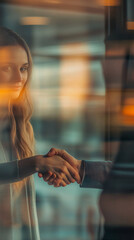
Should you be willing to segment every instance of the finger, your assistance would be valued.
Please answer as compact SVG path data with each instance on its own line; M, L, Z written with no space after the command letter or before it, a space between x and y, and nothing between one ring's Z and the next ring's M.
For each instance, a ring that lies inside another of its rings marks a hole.
M47 180L45 179L47 178L43 177L44 181L46 181L50 183L51 183L55 180L56 176L56 174L52 174Z
M63 187L67 186L66 182L63 180L59 178L56 179L55 178L53 182L48 182L48 185L53 185L55 187Z
M59 179L56 181L55 182L55 178L53 181L48 181L48 183L47 181L48 185L53 185L57 187L59 186L59 183L63 180Z
M55 155L56 155L56 149L55 148L51 148L47 154L46 155L46 156L51 157Z
M65 173L61 172L60 174L59 172L59 177L67 184L74 183L75 181L75 180L70 174L67 168L66 169Z
M54 172L53 174L53 178L56 178L57 176Z
M38 177L41 178L43 177L43 174L42 173L38 173Z
M60 181L62 182L59 184L59 188L60 186L63 187L67 186L65 182L64 181Z
M47 179L48 176L49 178L52 174L53 173L49 171L43 174L44 173L38 173L39 178L43 178L42 177Z
M59 174L56 178L55 177L54 179L52 175L50 179L49 177L49 184L52 184L57 183L57 184L62 181L64 181L66 184L67 185L71 183L70 179L69 181L67 177L64 173ZM75 181L75 180L74 179L74 181Z
M81 181L79 174L77 169L77 172L69 163L64 161L64 162L63 166L62 166L59 174L57 174L59 178L62 178L62 180L66 181L66 177L70 183L72 182L73 184L76 180L79 184ZM69 184L68 182L65 183Z
M61 181L58 186L59 187L64 187L68 185L63 181Z
M50 185L54 185L58 186L59 185L59 181L56 181L56 183L53 179L53 181L49 181L47 182L49 186ZM61 181L61 180L60 179L60 181Z
M63 173L61 173L60 176L62 180L63 181L68 185L72 182L69 178L68 176ZM74 179L74 181L75 181L75 180Z
M81 183L81 179L79 174L77 169L77 172L71 165L67 163L68 175L69 180L70 178L70 182L72 178L76 180L78 184L79 183L80 184Z
M60 178L58 176L57 178L52 180L53 181L49 181L47 182L51 185L54 185L55 187L59 187L62 182L65 183L62 185L68 185L64 182L65 181Z
M64 181L60 179L60 180L56 182L54 180L54 185L53 183L54 187L64 187L68 185L64 182Z
M46 183L49 185L54 185L52 183L48 182Z
M46 172L43 176L44 181L48 181L51 177L53 174L51 171L47 171L49 172Z
M47 181L48 185L54 185L54 183L58 184L58 181L55 182L55 179L52 179ZM61 181L60 179L59 183Z

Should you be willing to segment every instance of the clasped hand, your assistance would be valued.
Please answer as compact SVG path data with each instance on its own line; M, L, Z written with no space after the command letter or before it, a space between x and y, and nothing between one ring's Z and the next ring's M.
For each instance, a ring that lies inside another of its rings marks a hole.
M81 182L82 175L81 166L81 160L78 160L72 156L64 150L56 149L57 148L52 148L45 157L47 157L48 160L51 166L51 168L43 173L39 172L38 175L41 179L42 176L45 182L46 181L49 185L53 185L55 187L65 186L71 183L74 183L75 181L80 184ZM59 165L59 167L55 166L55 162L57 161Z

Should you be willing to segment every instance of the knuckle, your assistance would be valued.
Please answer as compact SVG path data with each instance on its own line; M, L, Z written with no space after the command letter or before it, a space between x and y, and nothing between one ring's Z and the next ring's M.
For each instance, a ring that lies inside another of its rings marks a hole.
M66 167L65 164L64 164L61 169L63 173L64 172L66 171Z
M49 150L52 151L56 149L53 147Z
M58 172L55 180L59 179L60 177L60 172Z
M48 153L48 155L54 152L56 152L56 149L55 148L51 148Z
M76 174L74 173L72 173L72 177L75 178L76 178Z
M61 179L62 178L64 177L64 173L62 172L59 174Z
M70 183L70 181L66 180L65 179L65 183L69 185Z
M66 155L66 151L64 150L62 150L62 156L64 159Z
M75 179L72 179L71 182L74 183L75 181Z

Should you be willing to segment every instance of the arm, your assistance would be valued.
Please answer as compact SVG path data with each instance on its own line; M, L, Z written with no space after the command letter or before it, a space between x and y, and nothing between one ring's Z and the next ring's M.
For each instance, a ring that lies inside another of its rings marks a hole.
M82 187L97 188L102 188L104 181L105 181L112 166L112 162L110 161L83 161L83 175L82 182L80 186Z
M40 172L44 174L46 172L50 171L58 176L59 179L64 179L64 180L67 184L75 181L74 178L79 182L80 178L78 174L74 168L68 163L59 156L56 156L52 158L50 157L46 157L42 155L39 155L23 159L18 161L18 160L6 163L4 163L0 164L0 183L10 183L14 182L19 181L37 172Z
M3 163L0 164L0 184L7 183L11 183L22 180L24 178L31 175L32 174L36 172L35 162L35 158L33 157L29 158L28 158L17 161L19 160L17 160L9 162Z

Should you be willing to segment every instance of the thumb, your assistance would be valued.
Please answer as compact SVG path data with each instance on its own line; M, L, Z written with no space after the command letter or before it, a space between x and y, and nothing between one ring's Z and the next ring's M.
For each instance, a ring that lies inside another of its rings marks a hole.
M55 149L53 150L55 150L55 154L60 156L61 157L66 161L73 167L76 169L77 169L77 161L79 161L67 152L65 150Z
M47 154L44 156L51 157L57 154L56 151L56 149L55 148L51 148Z

